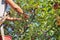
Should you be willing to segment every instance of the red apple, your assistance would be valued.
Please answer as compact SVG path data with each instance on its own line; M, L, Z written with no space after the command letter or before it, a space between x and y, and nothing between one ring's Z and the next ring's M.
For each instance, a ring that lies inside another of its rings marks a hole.
M4 38L6 40L12 40L12 37L9 35L5 35ZM2 40L2 36L0 36L0 40Z
M55 10L59 8L59 5L57 1L54 5L54 8Z
M12 40L12 37L8 35L5 35L5 40Z

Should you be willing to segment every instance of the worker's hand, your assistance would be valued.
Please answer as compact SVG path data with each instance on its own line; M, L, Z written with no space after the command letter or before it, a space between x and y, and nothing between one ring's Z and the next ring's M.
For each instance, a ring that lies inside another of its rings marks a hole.
M11 6L14 10L18 12L18 15L22 14L24 17L25 18L29 18L29 16L23 12L23 11L20 6L18 6L15 2L14 4L13 0L5 0L5 2Z

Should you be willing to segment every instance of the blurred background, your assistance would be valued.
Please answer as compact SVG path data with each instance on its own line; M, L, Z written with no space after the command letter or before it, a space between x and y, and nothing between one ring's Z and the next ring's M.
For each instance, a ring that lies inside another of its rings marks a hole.
M15 0L15 3L21 7L24 11L24 12L30 16L30 18L28 19L21 17L24 15L20 15L20 16L16 13L18 12L15 12L11 7L10 12L10 16L15 17L22 18L22 20L20 21L6 21L4 22L5 26L4 29L5 27L5 35L11 35L12 36L12 40L60 40L60 23L59 25L60 21L60 18L59 20L60 16L60 0Z

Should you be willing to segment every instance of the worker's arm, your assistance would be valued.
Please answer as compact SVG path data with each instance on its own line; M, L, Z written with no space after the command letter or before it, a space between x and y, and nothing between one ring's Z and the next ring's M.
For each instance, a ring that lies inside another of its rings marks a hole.
M23 12L23 10L19 7L21 6L19 6L12 1L14 0L5 0L6 3L10 5L13 9L17 11L19 15L22 14L23 14L24 17L29 18L29 16Z
M15 10L19 13L23 13L23 11L18 5L13 2L13 0L6 0L4 1L8 4Z

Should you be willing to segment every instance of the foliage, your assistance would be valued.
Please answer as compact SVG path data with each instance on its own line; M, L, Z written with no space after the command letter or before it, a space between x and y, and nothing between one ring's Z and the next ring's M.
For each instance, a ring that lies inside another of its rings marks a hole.
M5 21L5 26L6 24L5 29L5 34L7 35L11 35L13 38L13 40L59 40L60 38L60 28L57 24L56 26L56 15L59 15L60 13L59 11L60 9L55 10L53 4L54 6L55 2L59 2L60 4L60 1L58 0L16 0L16 3L23 9L25 13L26 13L31 17L28 19L26 19L22 17L23 15L18 16L17 12L15 12L12 8L10 12L12 14L9 14L13 17L17 17L22 18L22 21Z

